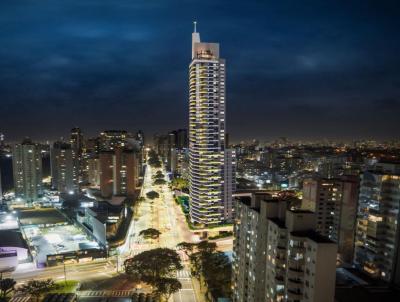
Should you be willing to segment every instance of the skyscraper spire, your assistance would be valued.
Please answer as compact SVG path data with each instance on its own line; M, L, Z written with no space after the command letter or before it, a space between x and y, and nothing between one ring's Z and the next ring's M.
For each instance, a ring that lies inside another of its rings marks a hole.
M192 34L192 60L194 57L194 47L195 43L200 43L200 35L197 31L197 21L193 21L194 29L193 33Z

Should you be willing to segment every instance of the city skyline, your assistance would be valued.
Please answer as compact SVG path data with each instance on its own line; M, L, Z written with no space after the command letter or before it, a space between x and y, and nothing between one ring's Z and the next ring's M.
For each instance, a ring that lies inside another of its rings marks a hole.
M213 41L220 41L229 66L227 84L229 101L227 127L232 141L253 138L265 139L283 136L295 139L327 138L348 140L352 138L393 139L398 137L396 129L400 107L398 86L399 72L397 56L399 45L396 29L399 22L395 17L399 5L389 1L377 4L371 1L355 2L344 5L311 1L307 5L284 2L277 4L255 1L249 5L217 3L203 1L201 5L187 2L182 4L175 1L145 3L118 1L99 3L92 1L71 1L67 3L29 2L21 4L5 1L0 14L0 23L6 30L0 36L0 42L8 47L1 50L0 63L2 69L0 89L0 99L5 109L0 112L0 131L5 134L8 141L19 141L26 135L35 140L56 139L67 134L70 128L78 124L89 137L105 129L143 130L149 136L154 133L187 126L187 69L192 21L197 20L200 29ZM109 113L116 118L106 119ZM252 117L243 123L245 116ZM221 8L226 13L220 16Z
M400 115L399 4L394 1L266 1L118 0L20 1L4 0L0 6L0 114L0 302L94 302L98 301L115 302L307 302L400 301Z

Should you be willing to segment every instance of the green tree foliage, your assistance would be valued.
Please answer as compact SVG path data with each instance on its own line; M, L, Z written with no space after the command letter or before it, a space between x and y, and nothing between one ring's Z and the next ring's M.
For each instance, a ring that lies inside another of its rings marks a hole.
M146 194L147 198L152 199L154 199L159 198L159 193L158 193L155 191L151 191L147 193Z
M182 284L175 278L162 278L158 280L157 279L156 290L155 294L161 298L164 298L164 301L168 301L171 295L176 292L180 290L182 288Z
M179 178L174 178L171 182L171 187L174 189L180 190L181 191L189 188L189 184L188 180L184 179L185 178L181 178L177 177Z
M57 286L52 279L48 279L46 280L31 280L29 281L20 288L19 291L25 294L33 296L37 302L39 301L41 296L49 292L58 288L58 284Z
M176 248L183 250L188 254L191 264L191 271L192 275L200 280L202 276L208 291L215 297L231 297L231 279L232 271L231 264L228 257L223 253L216 250L216 243L206 241L202 241L196 244L184 242L178 244Z
M153 178L158 179L164 179L165 177L165 176L160 170L158 171L157 171L155 175L154 174Z
M1 275L0 282L0 301L7 301L7 298L8 296L14 289L16 282L14 279L9 278L5 278L3 279Z
M145 282L155 287L155 294L161 298L165 298L167 301L171 294L177 291L181 288L180 282L176 279L174 277L177 271L183 268L180 258L176 251L168 248L156 248L158 249L149 250L141 253L125 261L124 264L126 274L131 277L136 281Z
M196 244L195 243L183 242L179 242L181 243L177 244L177 249L180 250L184 251L187 256L191 256L189 255L192 254L194 249L196 246Z
M149 152L149 156L148 163L149 165L155 168L160 168L161 166L161 162L158 155L152 150Z
M139 236L141 236L146 239L158 239L161 234L162 233L158 230L153 228L150 228L140 231Z
M183 269L180 258L176 251L166 248L158 248L143 252L137 255L132 258L128 259L124 262L125 270L127 274L138 278L142 281L152 284L154 282L158 279L168 277L172 277L177 270Z
M155 185L162 185L166 184L166 181L163 179L157 179L152 183Z
M217 246L215 242L210 242L206 240L202 241L197 244L197 248L200 253L204 254L208 253L209 254L214 253L216 250Z
M208 290L215 297L231 297L231 285L232 269L230 261L228 257L224 253L220 252L212 252L214 253L204 255L204 258L201 258L201 271Z

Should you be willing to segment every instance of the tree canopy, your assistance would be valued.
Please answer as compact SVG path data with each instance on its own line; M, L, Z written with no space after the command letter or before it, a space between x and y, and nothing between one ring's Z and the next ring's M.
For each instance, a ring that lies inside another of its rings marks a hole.
M158 249L149 250L141 253L125 261L124 264L126 274L130 276L135 280L147 283L155 287L155 294L168 300L168 299L172 293L178 291L181 287L180 282L175 277L177 271L183 268L180 258L176 251L168 248L156 248Z
M155 185L162 185L166 184L166 181L164 179L158 178L152 183Z
M158 285L156 289L156 295L160 296L165 298L165 301L168 301L170 297L173 293L178 291L182 288L182 284L175 278L162 278L158 281Z
M158 179L164 179L165 176L159 169L154 176L153 177L153 178Z
M180 250L184 251L188 256L192 253L194 248L195 248L196 244L194 243L185 242L181 242L177 245L177 249Z
M171 185L173 189L176 189L181 191L185 190L189 188L189 184L188 180L187 180L183 178L177 177L178 178L174 178L171 182Z
M146 194L147 198L152 199L154 199L159 198L159 193L158 193L155 191L151 191L147 193Z
M124 264L125 268L125 272L129 275L136 277L145 282L150 283L155 280L165 277L170 277L178 270L183 269L180 258L176 251L171 249L165 248L157 248L151 250L145 251L137 255L132 258L126 260Z
M144 230L143 230L139 232L139 236L141 236L146 239L158 239L161 234L162 233L158 230L154 228L149 228Z
M52 290L54 290L58 288L58 284L57 286L52 279L48 279L46 280L30 280L25 284L23 284L19 290L21 293L32 295L38 302L42 295Z
M186 242L182 242L177 245L177 248L183 250L188 254L191 264L192 275L200 280L201 275L202 276L209 292L215 297L231 297L231 281L232 267L229 258L223 253L216 250L217 246L215 242L202 241L196 244Z
M10 278L5 278L3 279L1 275L0 282L0 301L6 301L8 295L13 291L16 284L16 282L14 279Z
M149 165L156 168L160 168L161 166L161 162L159 158L159 157L155 151L151 150L149 153L149 157L148 162Z

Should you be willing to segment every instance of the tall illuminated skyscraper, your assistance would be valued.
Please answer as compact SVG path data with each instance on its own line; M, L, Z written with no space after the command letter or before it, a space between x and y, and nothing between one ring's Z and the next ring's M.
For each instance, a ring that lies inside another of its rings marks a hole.
M202 225L218 224L231 218L232 210L232 194L234 179L231 174L234 153L226 151L225 132L225 60L219 57L219 43L208 43L200 42L200 36L196 29L196 22L192 38L192 60L189 67L189 154L190 180L190 215L192 222ZM226 156L230 156L229 161Z
M27 202L35 201L42 193L42 164L41 151L38 145L27 139L20 144L16 144L13 148L13 170L14 178L15 196Z

